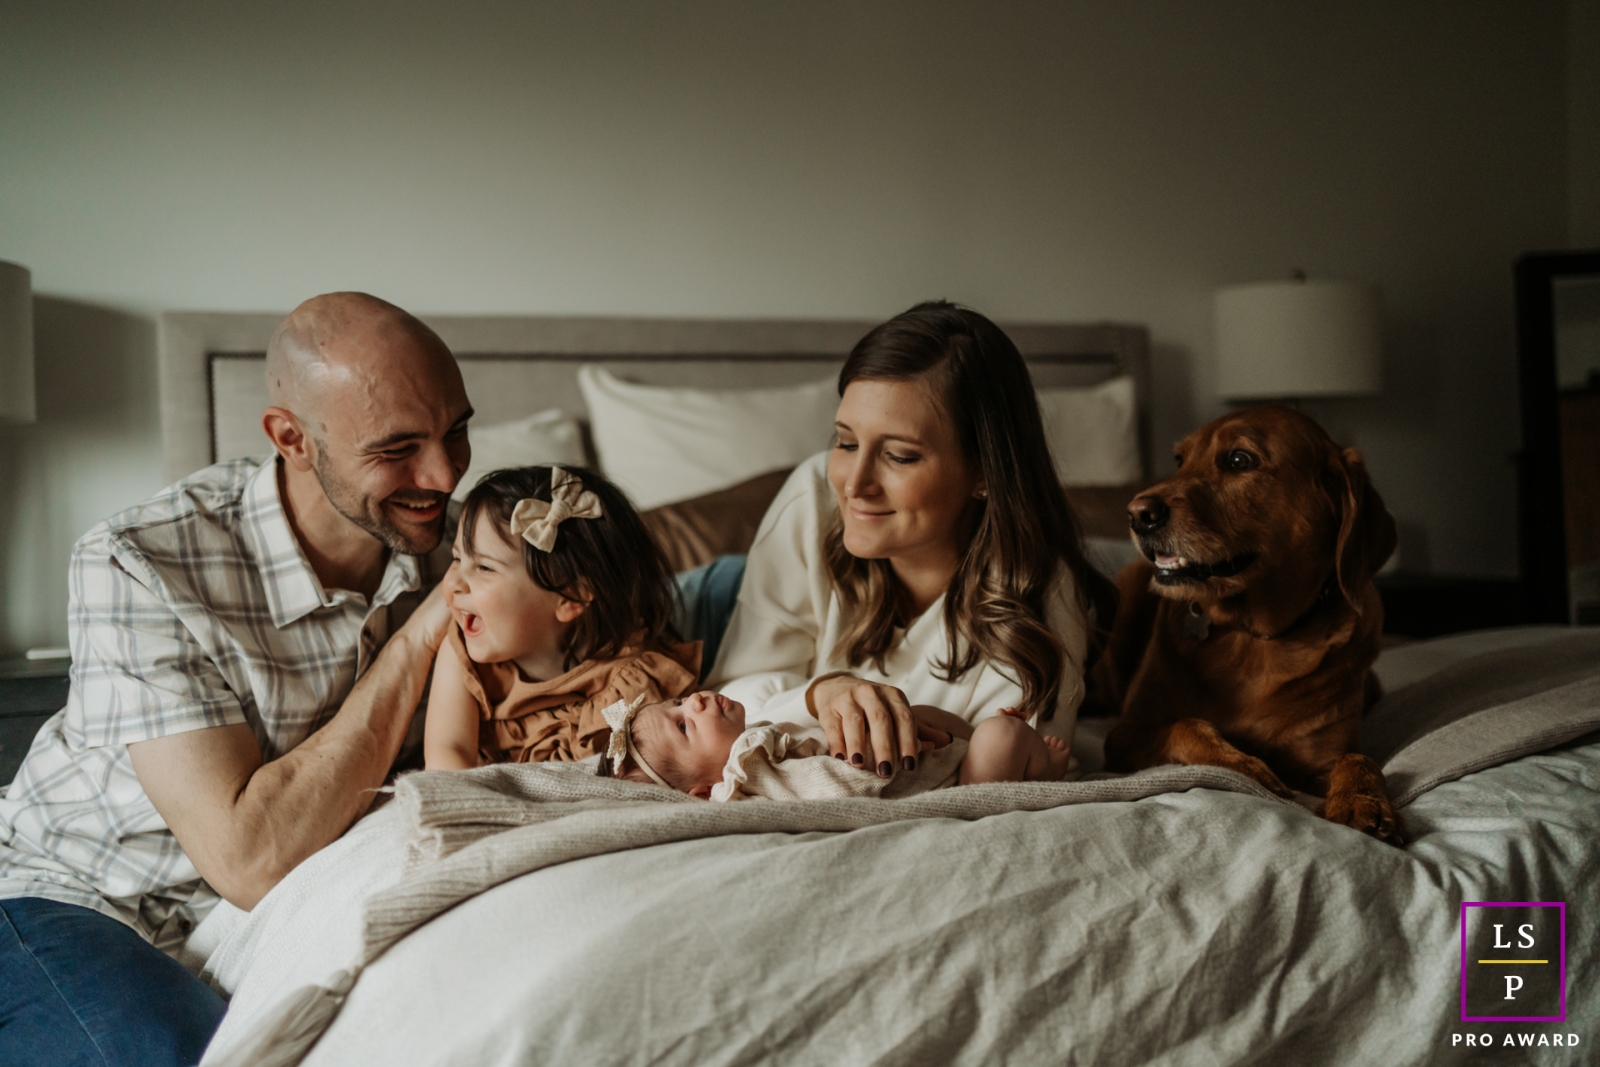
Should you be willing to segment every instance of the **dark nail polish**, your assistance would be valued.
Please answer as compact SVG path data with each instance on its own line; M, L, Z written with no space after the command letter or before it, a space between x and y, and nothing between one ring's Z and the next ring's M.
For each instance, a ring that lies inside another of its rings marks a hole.
M838 752L834 754L835 758L842 761L846 758L843 752Z
M907 755L902 758L902 768L907 771L912 771L916 769L917 761L915 756Z
M893 772L893 766L888 760L879 762L877 770L879 776L886 778L891 776Z
M851 763L859 767L864 765L864 759L861 753L852 753L850 758Z

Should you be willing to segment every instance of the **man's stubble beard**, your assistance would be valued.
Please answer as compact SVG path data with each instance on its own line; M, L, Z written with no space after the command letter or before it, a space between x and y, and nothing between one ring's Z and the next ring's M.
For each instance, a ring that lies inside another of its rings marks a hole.
M391 522L383 510L383 500L363 496L335 473L327 459L326 447L319 447L315 456L314 470L324 494L337 512L358 527L378 540L393 552L423 556L435 549L442 538L448 514L442 512L434 524L432 532L422 535L427 540L417 539Z

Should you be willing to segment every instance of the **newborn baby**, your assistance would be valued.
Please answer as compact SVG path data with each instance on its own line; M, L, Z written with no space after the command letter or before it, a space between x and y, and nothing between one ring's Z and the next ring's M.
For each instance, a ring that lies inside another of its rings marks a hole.
M599 773L654 783L702 798L721 801L759 796L771 799L819 799L854 796L904 795L946 785L1009 781L1058 781L1065 777L1070 763L1069 747L1059 739L1042 736L1011 708L973 726L939 709L913 705L912 711L924 735L955 735L945 746L926 741L919 768L887 780L828 755L824 737L816 726L758 723L747 730L743 704L708 691L652 703L620 701L604 710L613 735Z

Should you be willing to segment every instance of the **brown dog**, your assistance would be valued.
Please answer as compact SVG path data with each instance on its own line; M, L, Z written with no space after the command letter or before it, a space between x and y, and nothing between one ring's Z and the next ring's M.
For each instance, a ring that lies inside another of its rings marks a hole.
M1129 505L1131 536L1146 560L1130 565L1117 579L1122 598L1106 653L1097 667L1096 686L1123 715L1106 740L1107 767L1126 771L1167 763L1215 765L1239 771L1287 798L1293 789L1324 796L1326 818L1398 844L1403 833L1376 763L1356 751L1362 714L1380 692L1370 669L1379 651L1384 609L1370 578L1396 547L1395 526L1354 449L1340 449L1312 419L1287 408L1265 407L1224 415L1178 444L1178 474L1138 495Z

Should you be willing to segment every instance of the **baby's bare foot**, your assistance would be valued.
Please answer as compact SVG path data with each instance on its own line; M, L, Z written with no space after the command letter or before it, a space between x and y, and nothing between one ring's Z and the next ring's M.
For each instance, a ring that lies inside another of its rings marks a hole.
M1070 746L1059 737L1045 736L1041 738L1047 749L1046 766L1040 780L1057 781L1064 779L1070 767Z

